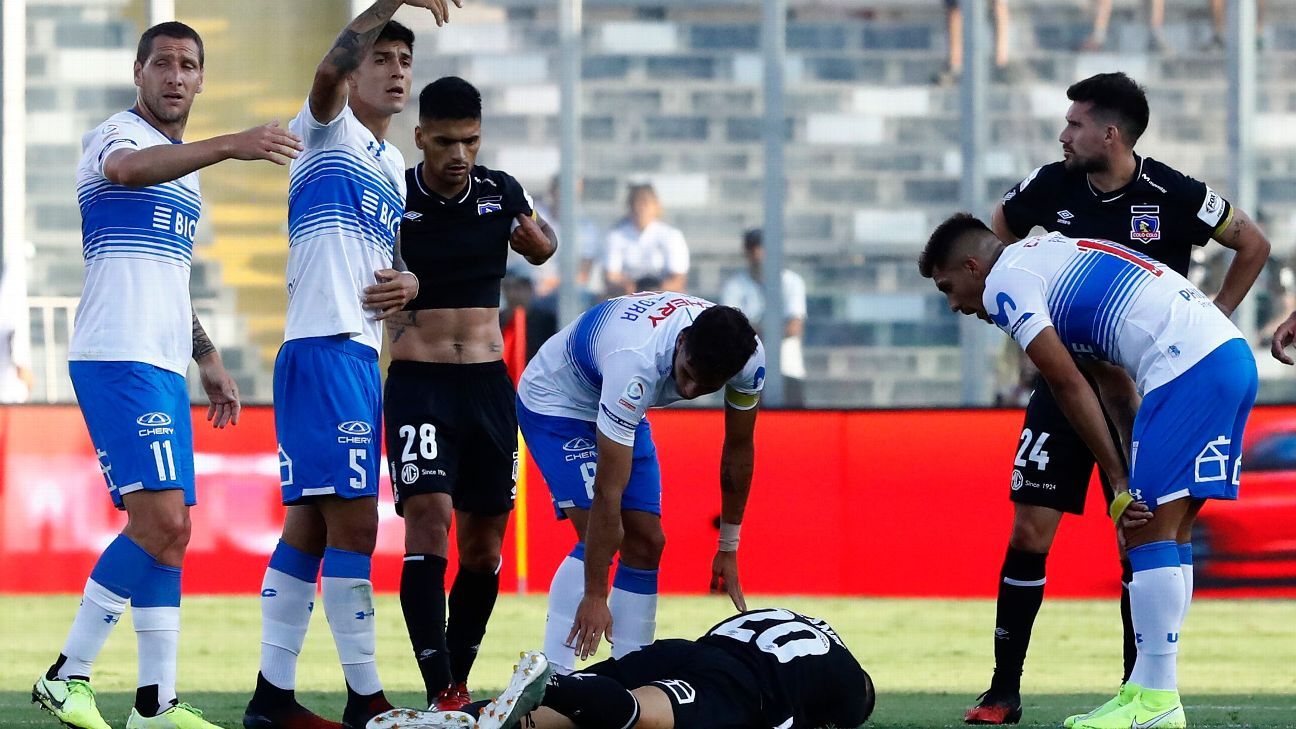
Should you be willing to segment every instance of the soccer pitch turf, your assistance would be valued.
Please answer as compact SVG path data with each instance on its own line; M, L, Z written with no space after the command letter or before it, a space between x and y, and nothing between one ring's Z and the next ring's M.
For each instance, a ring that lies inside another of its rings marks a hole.
M829 620L872 676L878 691L877 709L868 727L954 727L988 681L992 664L993 601L838 599L751 596L748 607L786 607ZM1296 727L1296 601L1199 600L1191 607L1179 661L1181 684L1191 727ZM1120 669L1119 619L1116 601L1046 601L1037 625L1024 680L1025 726L1058 726L1065 715L1090 709L1114 693ZM181 698L204 710L208 719L223 727L237 727L256 675L259 645L259 607L256 598L187 597L184 603L179 676ZM30 704L30 685L58 652L77 605L76 596L0 596L0 727L58 727L56 721ZM478 698L503 685L518 651L540 646L545 606L543 596L501 597L473 673L472 685ZM416 706L422 702L421 688L395 595L384 595L377 602L379 671L394 703ZM337 718L344 702L340 672L324 615L316 614L301 659L298 685L304 704ZM97 664L94 677L104 715L116 728L123 726L132 700L135 674L135 639L127 614L114 632ZM665 597L659 612L658 636L695 637L734 611L726 599Z

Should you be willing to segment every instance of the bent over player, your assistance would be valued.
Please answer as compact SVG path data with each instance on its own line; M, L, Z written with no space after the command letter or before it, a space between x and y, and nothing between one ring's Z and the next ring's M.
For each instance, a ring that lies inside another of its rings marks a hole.
M403 613L430 704L449 711L470 702L466 681L498 595L502 544L514 497L518 452L514 388L502 360L503 342L499 321L500 286L510 246L538 266L556 251L556 237L547 222L537 217L529 195L511 175L474 164L481 142L481 96L475 87L459 77L445 77L425 86L421 94L415 140L424 160L406 172L406 211L402 225L402 257L421 283L419 295L388 321L392 356L384 399L387 448L398 513L405 517L405 553L400 592ZM459 565L449 598L448 627L445 582L451 514L455 520Z
M991 218L991 227L1004 243L1016 242L1037 227L1075 237L1087 237L1114 241L1150 257L1187 277L1193 249L1213 240L1236 252L1214 303L1229 316L1246 295L1266 261L1271 245L1246 215L1209 186L1154 159L1136 154L1135 146L1149 124L1150 112L1146 95L1134 80L1122 73L1106 73L1078 81L1066 91L1071 102L1059 140L1064 159L1036 169L1006 193ZM1016 455L1010 497L1015 509L1012 530L1000 575L994 637L995 671L989 689L966 715L968 723L1000 724L1021 719L1020 680L1033 626L1045 592L1047 557L1064 513L1081 514L1094 465L1093 456L1061 412L1047 383L1038 379L1028 403ZM1133 667L1135 648L1126 588L1122 592L1125 651L1124 681ZM1129 563L1122 559L1123 585L1130 583ZM1182 570L1192 570L1191 554L1185 548Z
M1088 729L1176 729L1187 725L1177 687L1176 662L1181 625L1192 596L1192 573L1181 568L1181 553L1189 548L1193 521L1207 499L1237 499L1240 473L1242 434L1257 391L1256 363L1241 333L1207 297L1167 266L1116 243L1069 238L1055 233L1006 246L979 219L957 214L935 230L920 259L920 271L946 295L952 310L997 324L1019 344L1044 376L1062 411L1110 477L1115 495L1109 512L1120 530L1133 571L1129 591L1137 654L1133 670L1116 697L1088 714L1069 717L1065 725ZM1128 472L1106 423L1099 400L1077 363L1091 370L1105 399L1118 403L1116 427L1132 455ZM1138 386L1134 391L1111 365L1123 368Z
M181 588L181 567L190 535L189 508L196 503L190 406L185 380L189 359L194 359L211 404L207 416L216 428L238 423L240 405L237 388L191 308L189 284L194 237L201 211L198 170L226 159L267 160L282 165L298 154L300 140L273 124L193 143L181 143L195 96L202 91L205 55L201 37L184 23L168 22L149 28L140 38L134 67L137 101L131 109L115 114L86 135L77 176L86 276L69 351L70 375L114 505L128 513L127 527L103 551L88 580L73 625L58 659L33 686L32 699L67 726L83 729L107 729L89 684L92 665L129 601L138 642L139 680L134 707L125 725L131 729L205 729L215 726L201 719L201 712L177 700L175 687Z
M418 293L417 278L399 268L398 229L404 206L404 161L399 151L385 139L392 117L404 108L410 90L414 34L391 18L402 4L431 9L439 25L446 19L446 0L378 0L346 26L316 70L308 99L290 127L302 134L306 150L290 169L289 206L288 306L285 337L274 367L274 406L285 520L281 539L270 558L261 593L262 632L260 670L243 722L248 729L337 727L298 705L294 694L298 655L304 642L321 574L323 607L336 646L347 691L342 727L360 729L374 716L390 710L376 669L374 608L369 566L376 541L381 397L378 365L381 319L397 311Z
M738 609L746 609L738 577L736 550L753 471L756 409L765 374L763 347L746 317L739 310L676 292L646 292L608 300L591 309L546 342L527 367L519 384L517 414L523 435L549 487L559 519L571 519L579 542L558 568L551 582L544 649L559 671L571 672L577 656L588 659L606 633L617 658L653 641L657 598L657 572L665 540L661 525L661 476L647 414L648 409L726 389L725 434L721 463L722 519L719 548L712 563L712 589L725 589ZM619 560L608 600L608 565L619 552Z
M505 692L481 708L476 725L480 729L509 729L521 725L543 729L812 729L824 727L858 727L869 719L876 701L871 678L828 623L784 609L772 608L743 612L715 626L695 641L677 639L659 640L625 657L603 661L573 675L551 673L543 653L525 653Z

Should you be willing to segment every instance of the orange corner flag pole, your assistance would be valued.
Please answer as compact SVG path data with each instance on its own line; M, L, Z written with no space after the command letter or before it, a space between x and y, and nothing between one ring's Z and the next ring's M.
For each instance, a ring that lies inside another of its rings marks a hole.
M517 593L522 596L528 592L529 559L528 502L527 472L528 453L520 428L518 434L518 450L515 465L516 472L515 485L515 556L517 567ZM526 311L523 307L515 307L509 324L504 332L506 365L516 388L525 367L527 358Z

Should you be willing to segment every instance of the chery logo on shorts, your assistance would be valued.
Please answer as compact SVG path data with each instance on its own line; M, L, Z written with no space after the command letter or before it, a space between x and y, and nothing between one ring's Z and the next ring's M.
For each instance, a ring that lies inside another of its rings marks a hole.
M567 441L563 446L563 450L571 452L576 452L594 449L596 445L587 438L581 437L577 437Z
M141 416L136 421L138 425L149 427L166 426L172 424L172 418L167 414L160 412L152 412Z
M368 423L356 420L344 422L338 425L338 430L345 435L338 437L337 442L344 444L353 444L366 445L371 442L370 434L372 433L372 428Z

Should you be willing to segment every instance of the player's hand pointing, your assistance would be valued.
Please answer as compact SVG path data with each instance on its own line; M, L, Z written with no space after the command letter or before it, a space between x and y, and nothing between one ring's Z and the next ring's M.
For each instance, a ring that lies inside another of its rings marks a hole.
M526 214L517 214L516 219L518 226L510 233L510 245L514 251L523 256L533 263L542 262L552 253L552 243L535 220Z
M569 647L574 648L578 658L587 659L596 654L600 640L605 634L610 643L612 639L612 617L605 599L596 596L586 595L582 600L576 613L574 623L565 643Z
M417 296L419 289L418 278L408 272L401 272L394 269L383 269L375 272L376 284L365 288L363 304L366 309L378 311L374 319L381 321L402 310L408 302Z
M1291 345L1296 338L1296 311L1275 329L1271 349L1271 353L1274 358L1283 363L1289 365L1294 364L1293 360L1284 350Z
M448 22L449 16L449 3L445 0L405 0L405 4L415 7L429 9L432 13L436 23L439 27ZM461 8L463 7L462 0L452 0L455 6Z
M714 593L726 593L731 599L735 607L741 612L745 612L747 609L738 574L737 553L733 551L717 551L713 561L710 591Z
M301 138L281 127L278 120L228 136L227 141L229 158L241 160L265 160L282 166L296 158L304 148Z
M201 384L209 399L207 418L214 428L222 429L227 425L238 425L241 405L237 384L224 367L218 353L214 352L198 363Z

